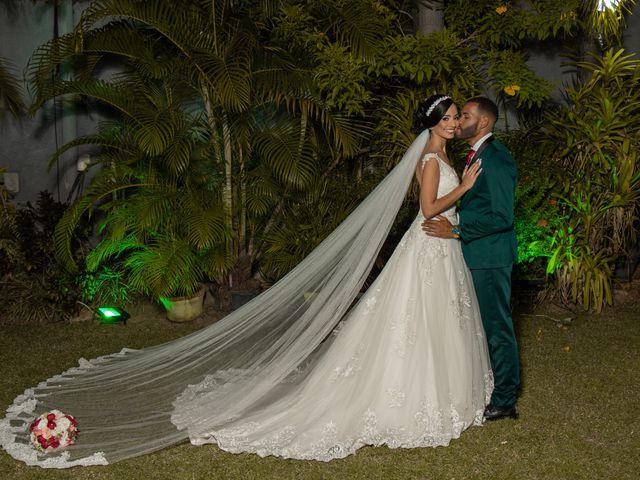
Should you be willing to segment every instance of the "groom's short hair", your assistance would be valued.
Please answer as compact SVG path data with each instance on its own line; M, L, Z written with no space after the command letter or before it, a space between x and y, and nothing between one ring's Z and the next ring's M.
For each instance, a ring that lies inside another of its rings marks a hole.
M471 99L466 103L476 103L481 114L484 114L492 118L494 123L497 122L499 115L498 107L492 100L486 97L479 96Z

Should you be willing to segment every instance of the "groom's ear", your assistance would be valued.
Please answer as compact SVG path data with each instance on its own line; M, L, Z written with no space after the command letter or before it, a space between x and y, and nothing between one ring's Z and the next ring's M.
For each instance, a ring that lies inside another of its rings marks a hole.
M483 130L487 128L491 130L493 126L493 120L490 116L485 114L481 114L479 119L479 123L478 124L479 128Z

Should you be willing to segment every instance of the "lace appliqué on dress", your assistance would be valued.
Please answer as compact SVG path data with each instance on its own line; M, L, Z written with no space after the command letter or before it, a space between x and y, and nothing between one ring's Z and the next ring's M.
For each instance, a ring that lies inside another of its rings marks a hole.
M448 256L449 246L445 243L451 240L433 237L426 235L422 230L421 225L425 218L421 211L408 232L410 236L418 236L420 248L418 255L418 261L420 268L420 273L425 284L429 287L433 285L433 273L437 263ZM445 162L435 153L426 153L422 159L422 164L434 160L438 162L440 169L440 175L437 196L442 197L452 190L459 184L459 180L455 170ZM458 223L457 216L455 212L455 205L440 214L447 218L453 223Z
M419 411L414 414L415 421L413 425L380 429L377 414L370 408L362 413L361 420L362 429L357 437L343 437L339 424L333 420L329 421L324 425L317 441L302 445L297 437L295 425L289 425L266 437L262 437L257 441L250 441L251 435L261 427L255 423L249 423L236 427L221 430L215 433L212 440L225 450L234 453L250 452L263 456L275 455L285 458L326 461L346 457L365 445L381 446L386 445L392 448L409 448L447 446L453 438L458 438L463 431L473 424L478 425L483 422L475 420L471 423L464 422L452 404L449 411L441 411L434 408L425 399ZM303 440L306 435L299 435Z
M455 296L451 300L451 304L455 315L458 319L460 328L464 329L469 327L471 323L471 309L472 307L470 294L466 286L467 282L465 280L465 272L461 271L457 271L457 291Z
M407 350L411 347L415 345L416 333L414 326L415 324L414 316L412 312L412 308L415 303L416 298L410 297L408 302L404 306L404 310L398 314L397 319L391 320L390 323L390 329L392 333L392 340L394 348L399 358L405 358L407 354Z
M406 395L405 393L399 390L389 388L386 392L390 399L389 404L388 403L389 408L399 408L404 406Z
M335 381L341 378L345 378L349 377L353 375L361 369L360 356L365 346L362 342L358 347L354 353L344 365L335 367L330 377L330 381Z

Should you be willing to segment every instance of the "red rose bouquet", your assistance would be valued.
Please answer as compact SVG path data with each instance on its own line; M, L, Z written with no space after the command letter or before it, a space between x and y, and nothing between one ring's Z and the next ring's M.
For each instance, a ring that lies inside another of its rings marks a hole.
M49 412L45 412L33 421L29 427L31 443L40 451L53 451L65 447L74 443L77 432L77 422L74 417L57 410L52 410Z

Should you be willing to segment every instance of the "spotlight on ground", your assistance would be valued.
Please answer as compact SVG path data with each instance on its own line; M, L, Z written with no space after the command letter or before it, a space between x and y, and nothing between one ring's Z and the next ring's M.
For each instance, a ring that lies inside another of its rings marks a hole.
M120 322L126 324L127 319L130 318L130 314L120 307L97 307L97 313L100 319L101 323L108 324L112 324Z

